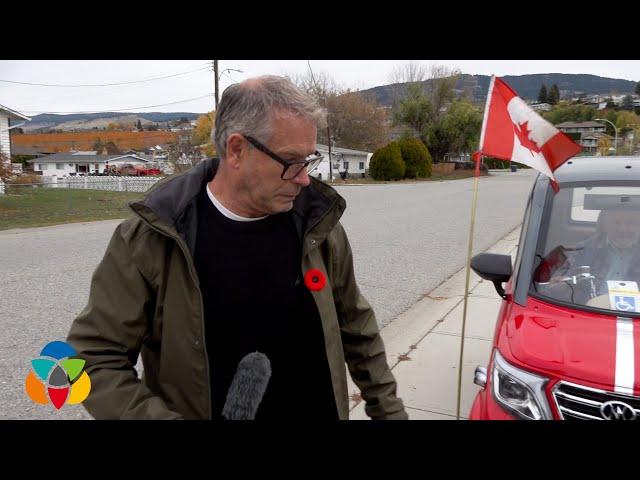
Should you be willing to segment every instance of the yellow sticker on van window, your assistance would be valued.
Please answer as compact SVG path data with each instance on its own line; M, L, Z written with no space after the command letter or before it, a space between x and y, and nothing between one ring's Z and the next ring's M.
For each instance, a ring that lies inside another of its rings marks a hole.
M607 284L609 292L609 298L611 309L620 311L635 312L640 312L640 293L636 282L621 280L623 281L612 280L614 281L607 281Z

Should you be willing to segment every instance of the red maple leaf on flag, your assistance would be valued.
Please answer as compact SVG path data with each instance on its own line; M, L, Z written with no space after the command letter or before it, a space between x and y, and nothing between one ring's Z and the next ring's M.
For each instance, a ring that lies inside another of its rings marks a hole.
M538 147L536 143L529 139L529 135L531 131L528 128L528 120L522 124L518 125L514 123L514 130L522 146L530 151L530 152L533 157L533 152L539 153L541 151Z

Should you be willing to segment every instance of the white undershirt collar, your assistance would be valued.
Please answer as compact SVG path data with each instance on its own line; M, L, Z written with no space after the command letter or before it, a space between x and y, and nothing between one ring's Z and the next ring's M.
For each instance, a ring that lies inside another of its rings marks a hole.
M221 214L230 219L235 221L246 222L256 221L261 220L267 218L268 215L266 216L256 218L252 218L240 216L232 212L225 207L215 198L207 184L205 188L210 199L215 207L219 210Z

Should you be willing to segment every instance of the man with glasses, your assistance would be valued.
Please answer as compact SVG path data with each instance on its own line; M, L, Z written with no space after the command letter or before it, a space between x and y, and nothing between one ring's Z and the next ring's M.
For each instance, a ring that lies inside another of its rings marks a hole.
M201 162L191 170L158 183L143 201L131 204L136 216L119 225L93 278L89 302L72 326L68 339L85 361L93 392L83 404L97 418L151 418L220 419L239 361L255 350L268 356L272 373L255 418L327 420L349 419L346 364L366 403L365 411L372 419L407 419L403 404L396 394L396 382L389 368L373 310L361 294L355 280L352 255L347 236L339 221L347 203L334 189L308 175L323 160L316 150L317 129L324 124L326 112L287 79L267 75L227 87L219 104L212 136L219 158ZM139 381L133 368L139 352L143 359L144 379Z

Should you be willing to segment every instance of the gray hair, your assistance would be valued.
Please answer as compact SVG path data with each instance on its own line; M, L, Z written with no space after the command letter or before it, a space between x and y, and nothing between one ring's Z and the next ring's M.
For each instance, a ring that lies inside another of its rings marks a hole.
M212 131L211 139L215 144L218 157L224 158L226 154L226 146L229 136L234 133L240 133L249 135L264 143L268 142L272 135L271 126L274 116L280 111L297 115L310 121L318 128L323 128L326 124L326 111L310 96L302 91L289 78L276 76L262 76L229 86L224 92L218 106L215 117L215 127Z

